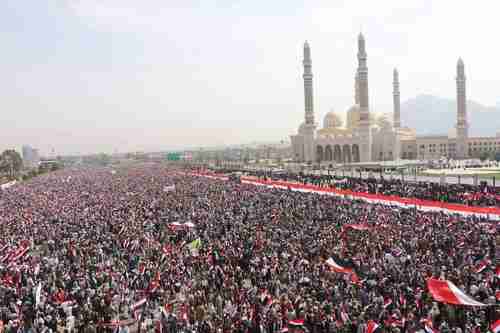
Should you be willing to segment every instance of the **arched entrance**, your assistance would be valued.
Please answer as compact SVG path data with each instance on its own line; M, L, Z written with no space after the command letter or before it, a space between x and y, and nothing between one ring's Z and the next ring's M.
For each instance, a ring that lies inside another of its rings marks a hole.
M324 155L323 148L322 146L317 146L316 155L316 162L318 162L318 163L324 160L324 156L322 155Z
M351 163L351 150L349 145L345 144L343 147L343 159L344 163Z
M332 161L333 157L333 151L331 145L327 145L325 149L325 160L328 161Z
M336 163L342 163L343 159L342 158L342 153L340 145L335 145L334 147L334 151L333 158Z
M359 162L360 162L360 158L359 147L357 144L354 144L352 147L352 161L356 163Z

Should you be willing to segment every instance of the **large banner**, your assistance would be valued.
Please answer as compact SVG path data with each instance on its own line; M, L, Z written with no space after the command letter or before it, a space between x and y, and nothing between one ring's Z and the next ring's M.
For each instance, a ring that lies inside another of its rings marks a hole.
M458 213L464 215L480 215L496 220L500 220L500 208L496 207L487 207L471 206L428 200L424 200L413 198L405 198L396 196L355 192L348 190L343 190L335 188L325 188L314 185L306 185L281 181L262 180L252 177L241 177L242 183L251 184L276 188L288 189L305 192L310 192L327 195L341 196L346 198L359 199L369 202L402 207L413 207L419 210L426 211L441 211L449 213ZM198 176L202 176L214 179L227 180L227 177L211 174L205 174L193 173L190 175Z

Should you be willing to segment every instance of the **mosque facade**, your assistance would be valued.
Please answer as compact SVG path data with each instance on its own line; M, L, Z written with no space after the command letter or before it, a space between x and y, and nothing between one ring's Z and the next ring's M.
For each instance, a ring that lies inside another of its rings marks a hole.
M399 74L396 68L393 73L393 105L392 120L386 115L376 117L374 113L370 112L367 58L365 38L361 33L358 38L358 66L355 76L354 105L347 110L346 124L343 124L341 117L332 111L325 115L322 128L318 128L315 118L314 108L311 48L306 41L303 49L305 117L304 122L299 126L297 134L291 135L292 152L295 161L315 163L361 163L398 160L453 158L454 159L464 159L474 157L482 152L500 151L500 136L470 138L467 117L466 92L466 80L463 60L459 59L457 65L456 85L457 89L457 119L455 127L446 135L417 136L414 129L402 125L400 114Z

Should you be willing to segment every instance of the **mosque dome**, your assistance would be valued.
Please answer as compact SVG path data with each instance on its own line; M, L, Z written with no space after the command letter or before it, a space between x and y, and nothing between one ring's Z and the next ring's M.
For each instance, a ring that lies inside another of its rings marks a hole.
M332 111L329 111L325 116L323 122L323 128L333 128L342 127L343 124L341 119L339 115Z
M360 108L359 104L355 104L347 110L347 117L346 128L350 129L354 129L358 127L359 127L360 115ZM369 116L370 124L375 124L376 122L376 117L374 112L370 110Z
M360 108L359 104L356 104L354 105L347 110L348 114L349 112L353 113L351 112L357 112L359 113Z
M302 122L299 127L298 130L298 134L303 134L305 129L305 122Z
M388 129L392 127L392 125L388 115L386 114L384 114L376 118L376 124L379 128L384 129Z
M347 110L347 122L346 127L352 129L358 127L360 115L360 108L358 104L355 104Z

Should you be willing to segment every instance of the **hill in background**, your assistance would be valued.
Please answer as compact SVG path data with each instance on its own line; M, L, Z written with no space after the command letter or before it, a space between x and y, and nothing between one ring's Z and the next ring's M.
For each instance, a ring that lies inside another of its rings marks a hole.
M431 95L420 95L416 97L405 101L401 105L401 118L403 125L416 129L417 134L421 135L436 134L447 134L451 128L455 126L456 120L456 101ZM468 117L470 129L469 136L493 136L500 131L500 101L495 107L487 107L473 101L468 101Z

